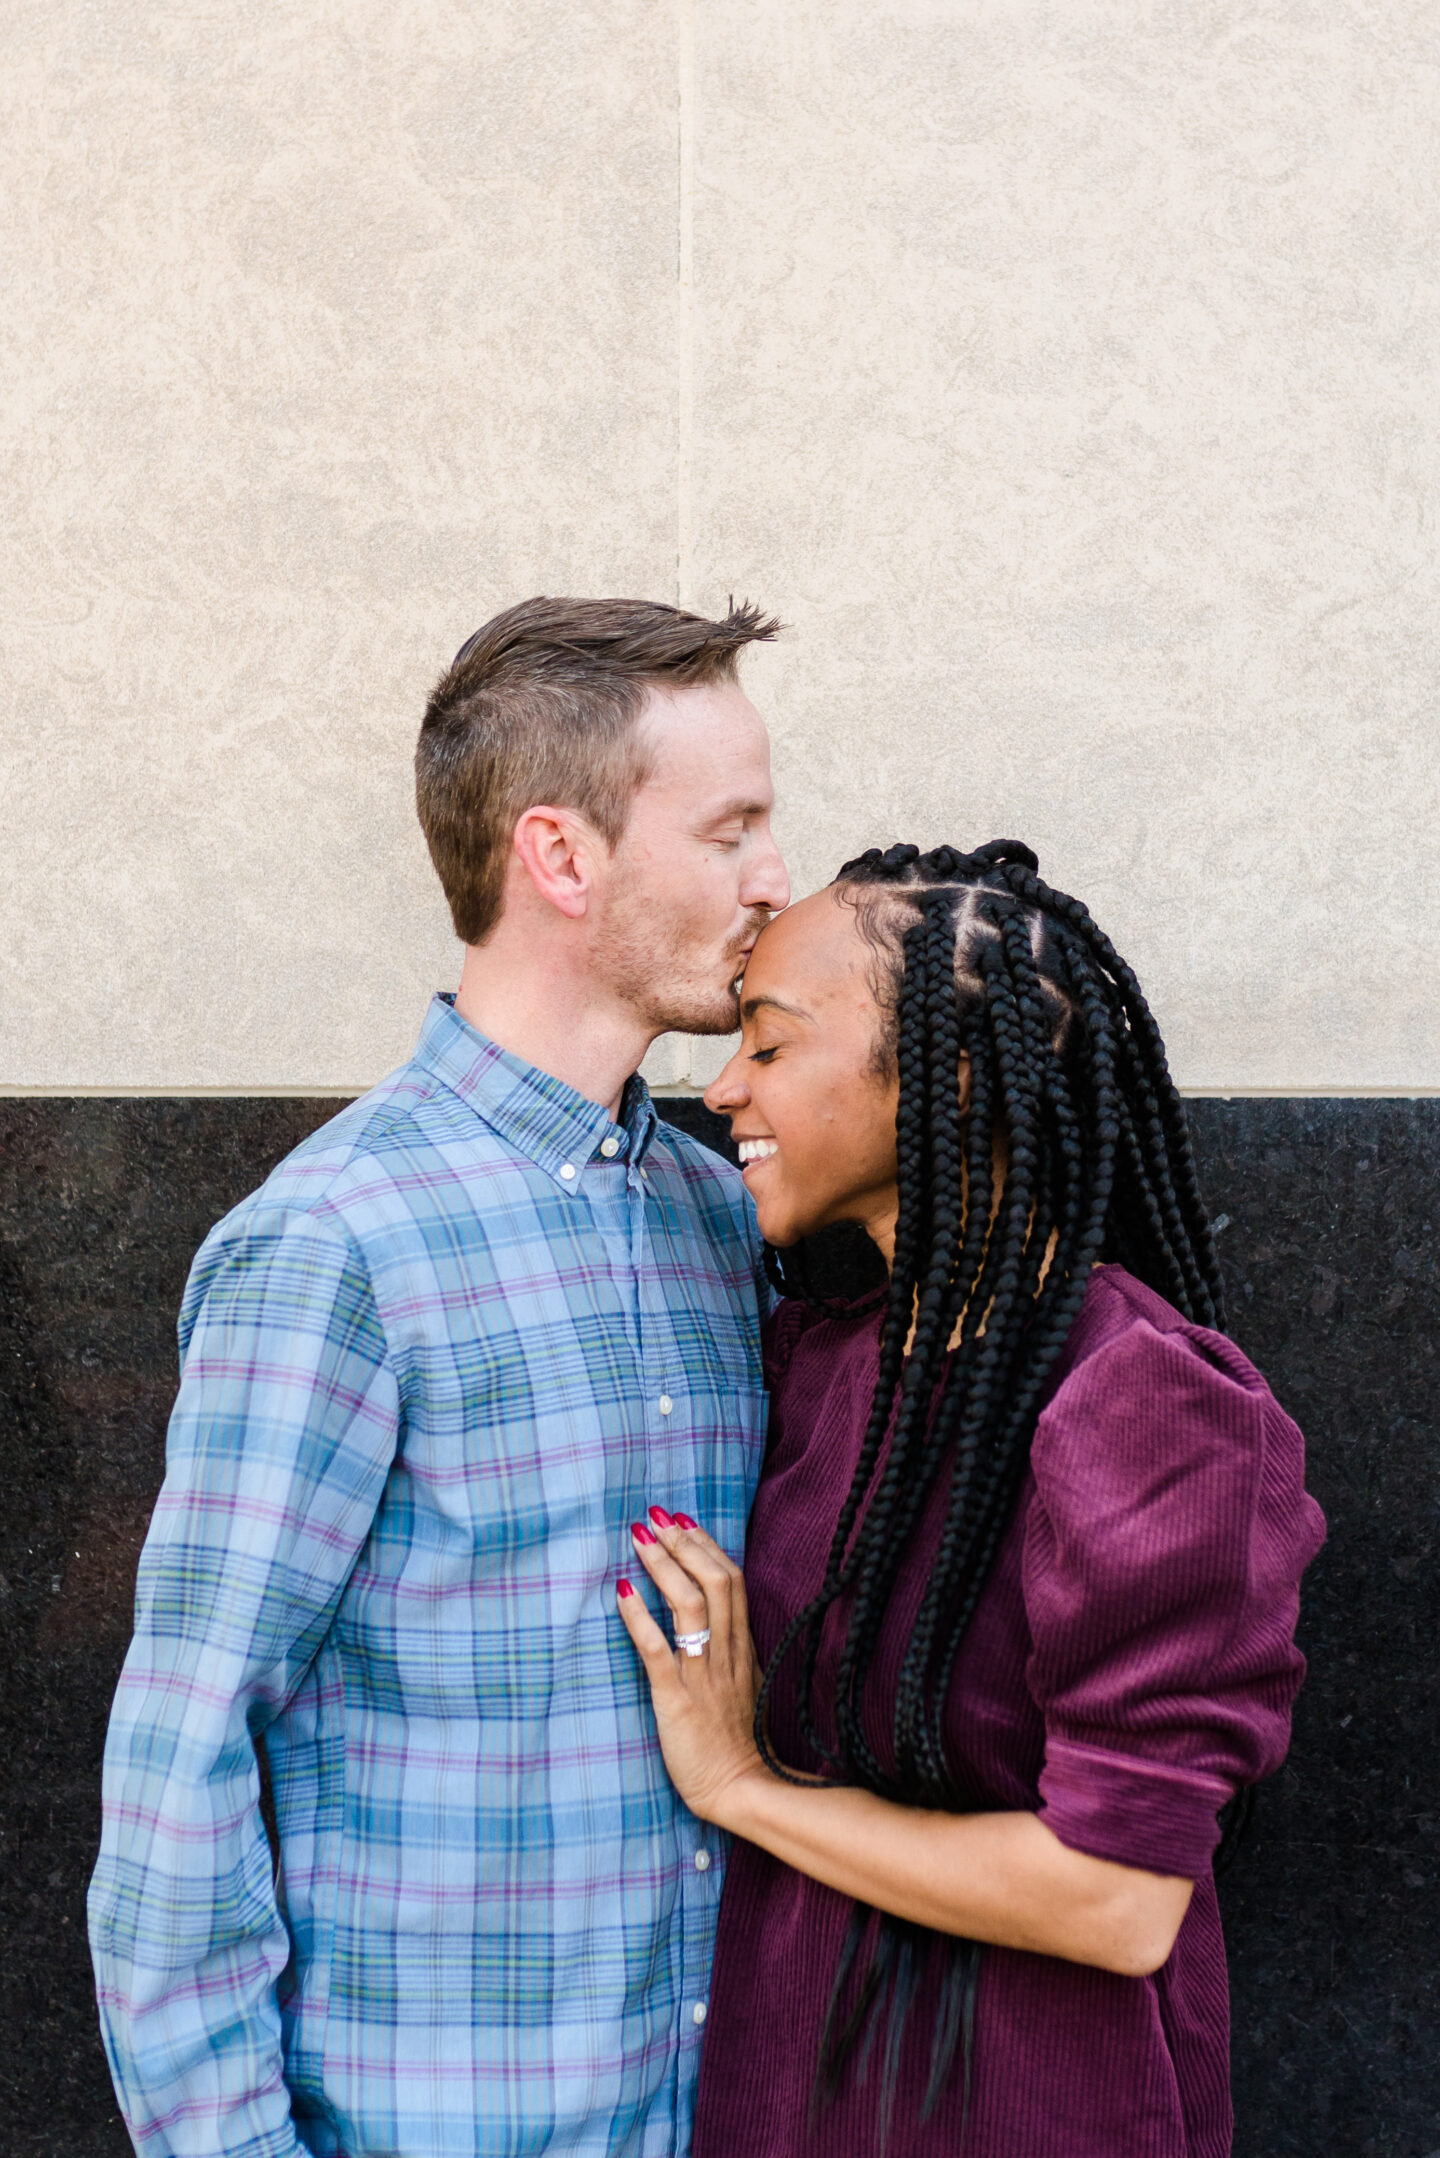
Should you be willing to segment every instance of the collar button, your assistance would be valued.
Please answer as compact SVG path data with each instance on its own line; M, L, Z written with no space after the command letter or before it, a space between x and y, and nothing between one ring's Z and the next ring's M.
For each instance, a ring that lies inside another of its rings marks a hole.
M576 1175L576 1170L573 1164L567 1162L562 1164L559 1172L562 1179L568 1182L574 1179Z

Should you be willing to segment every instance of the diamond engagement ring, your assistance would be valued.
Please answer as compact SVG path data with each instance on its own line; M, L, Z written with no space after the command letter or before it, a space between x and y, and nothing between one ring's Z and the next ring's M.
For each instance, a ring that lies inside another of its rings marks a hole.
M706 1628L697 1632L675 1635L675 1646L688 1657L700 1657L711 1636L710 1629Z

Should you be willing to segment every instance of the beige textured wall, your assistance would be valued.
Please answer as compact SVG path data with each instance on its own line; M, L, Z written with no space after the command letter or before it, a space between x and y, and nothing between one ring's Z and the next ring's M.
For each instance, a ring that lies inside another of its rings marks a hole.
M5 705L0 852L0 1074L23 1085L336 1086L371 1080L408 1052L431 985L455 980L455 948L414 820L409 763L424 695L463 637L503 599L536 589L674 589L676 448L675 41L651 0L615 0L588 12L558 0L299 0L274 8L215 0L23 0L0 13L0 421L3 461L0 609Z
M1435 740L1440 219L1440 36L1421 0L1182 4L952 0L613 0L590 12L544 0L134 4L23 0L0 22L0 444L0 621L5 705L0 764L0 1079L19 1087L340 1087L366 1082L406 1053L429 987L454 980L455 954L410 813L408 760L422 696L458 641L493 608L533 590L636 591L708 605L743 591L784 613L792 636L752 662L748 685L774 722L785 838L802 890L870 840L1028 836L1051 877L1088 898L1150 986L1182 1082L1200 1091L1440 1088L1440 755ZM651 1064L661 1080L703 1079L714 1051L666 1045Z

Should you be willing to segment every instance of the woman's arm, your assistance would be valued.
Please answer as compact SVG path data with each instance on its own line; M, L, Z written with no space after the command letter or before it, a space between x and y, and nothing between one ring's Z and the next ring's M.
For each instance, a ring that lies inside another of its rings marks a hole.
M1167 1960L1188 1906L1193 1884L1100 1860L1064 1846L1035 1814L1017 1812L956 1816L904 1807L858 1789L789 1786L759 1764L730 1782L714 1820L809 1876L876 1908L978 1941L1055 1956L1129 1976L1149 1975Z
M650 1678L661 1742L672 1778L691 1810L841 1893L901 1917L971 1939L1049 1955L1131 1976L1147 1975L1166 1962L1189 1903L1193 1883L1091 1857L1063 1845L1034 1813L955 1815L900 1806L862 1790L821 1784L790 1785L768 1771L753 1744L753 1713L758 1681L741 1573L704 1532L653 1514L654 1527L635 1536L636 1553L671 1608L677 1633L710 1630L710 1640L700 1657L677 1655L628 1583L622 1583L618 1608Z

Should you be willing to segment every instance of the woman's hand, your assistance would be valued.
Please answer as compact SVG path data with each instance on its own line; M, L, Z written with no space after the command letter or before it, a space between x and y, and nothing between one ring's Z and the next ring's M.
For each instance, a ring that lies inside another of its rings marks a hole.
M632 1525L632 1540L638 1558L671 1610L676 1636L709 1631L710 1638L697 1656L673 1648L630 1583L622 1579L617 1588L618 1610L647 1671L665 1764L681 1797L697 1817L725 1827L726 1801L748 1777L767 1776L753 1739L753 1719L760 1678L751 1636L742 1574L718 1545L683 1514L673 1518L663 1508L651 1507L650 1522Z
M674 1783L693 1813L736 1834L841 1894L926 1926L972 1939L1064 1958L1131 1977L1152 1973L1167 1959L1190 1901L1191 1880L1158 1876L1069 1849L1031 1812L952 1815L893 1804L863 1789L782 1779L767 1771L753 1741L753 1719L759 1679L740 1570L690 1519L651 1508L651 1526L634 1524L636 1554L672 1611L676 1635L709 1631L710 1639L694 1658L674 1649L628 1581L620 1582L618 1609L649 1675L664 1758Z

